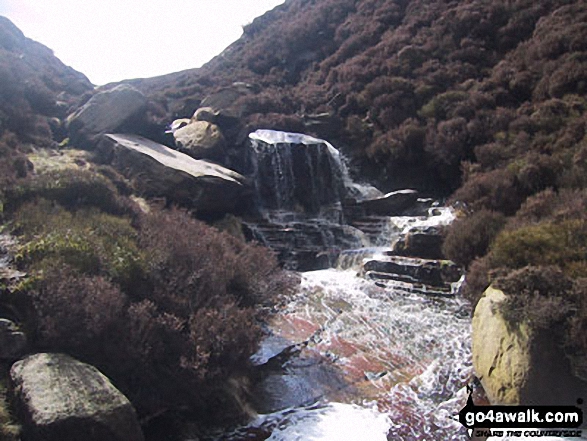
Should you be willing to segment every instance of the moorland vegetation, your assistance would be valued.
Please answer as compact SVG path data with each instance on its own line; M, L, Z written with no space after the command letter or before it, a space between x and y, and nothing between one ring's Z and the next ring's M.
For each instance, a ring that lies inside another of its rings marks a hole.
M74 146L67 146L62 119L91 95L92 86L85 77L60 63L46 47L25 38L12 24L1 17L0 28L0 156L0 233L16 236L18 244L8 251L14 256L14 265L28 276L15 280L4 280L0 287L0 308L11 314L28 336L30 351L63 352L99 368L131 401L145 425L155 424L169 436L184 426L165 422L181 419L198 420L210 426L244 418L246 409L237 405L240 398L239 379L246 376L249 357L257 350L264 319L279 298L294 286L294 280L281 270L275 257L269 250L235 237L196 219L188 210L136 202L132 186L112 168L92 162L92 154L66 164L62 159ZM5 383L8 365L2 365L0 378L0 439L18 440L18 429L6 404ZM31 157L44 157L44 165L35 167Z
M231 103L231 108L248 129L267 128L300 131L328 139L348 156L355 173L387 190L410 187L444 198L459 208L460 218L446 234L443 252L468 270L464 293L474 304L491 282L508 294L504 314L513 321L523 318L556 332L578 375L587 379L587 304L585 298L587 267L587 12L584 2L564 0L463 1L393 0L290 0L244 27L243 37L204 67L151 79L129 81L149 97L163 122L191 115L207 96L240 83L250 90ZM59 121L94 93L86 78L58 63L46 48L26 40L14 27L2 21L0 28L0 195L3 226L19 237L18 264L31 276L16 289L33 318L32 334L39 348L64 351L96 364L131 398L143 416L188 403L203 412L236 369L255 346L264 309L273 292L287 290L288 284L273 258L258 246L244 243L194 219L187 211L156 208L145 213L130 196L132 189L111 169L93 164L83 170L35 171L26 155L37 149L57 149L65 134Z
M522 269L545 274L526 287L507 282L520 316L534 316L545 291L536 285L559 271L574 283L567 293L575 323L570 325L567 316L557 322L566 334L584 326L584 301L574 294L587 276L586 232L587 160L587 11L584 3L565 0L464 1L390 0L291 0L245 27L243 37L203 68L133 83L159 103L172 116L186 116L186 107L200 102L207 94L227 88L235 82L248 83L252 92L238 99L233 108L251 129L258 127L302 131L330 140L349 157L356 173L387 190L410 187L445 198L460 209L461 217L447 233L444 246L445 255L467 268L466 296L475 304L488 285L502 277L517 277L530 283ZM587 354L585 340L574 332L572 345L575 353Z

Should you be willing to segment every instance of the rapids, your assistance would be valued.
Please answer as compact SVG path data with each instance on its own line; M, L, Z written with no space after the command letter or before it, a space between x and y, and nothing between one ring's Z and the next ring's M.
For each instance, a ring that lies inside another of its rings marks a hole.
M256 376L252 392L252 403L259 416L248 425L214 438L220 440L275 440L279 441L310 440L332 441L425 440L466 440L466 431L458 422L457 414L467 401L466 386L472 377L470 304L456 294L460 282L452 282L444 290L428 292L426 283L413 284L411 276L384 273L385 280L372 280L364 274L363 265L369 259L392 259L394 243L416 228L441 227L451 223L455 216L449 207L431 206L431 201L398 216L371 215L360 207L360 201L389 196L368 185L353 182L339 152L328 142L304 135L262 130L251 134L250 157L257 201L262 217L245 222L251 237L275 249L287 268L301 271L302 282L297 292L272 318L266 327L268 335L251 361L256 367ZM395 267L439 264L435 261L404 257L408 264L392 262ZM306 258L327 255L327 260Z
M271 335L252 360L268 371L254 392L264 413L248 426L223 439L267 439L284 441L305 440L457 440L466 439L466 432L454 417L466 402L465 386L472 376L470 344L469 304L458 297L436 299L380 287L357 276L354 270L329 269L304 273L300 290L270 325ZM263 438L248 437L253 433L264 433ZM273 359L278 361L275 366L268 367Z
M250 360L256 369L250 398L258 416L246 426L205 439L216 440L334 441L457 441L470 439L466 430L458 421L458 413L467 403L467 386L473 378L471 347L471 305L458 294L464 277L462 271L451 262L438 259L438 231L456 219L453 210L428 200L411 198L415 191L408 190L385 194L370 185L353 182L339 152L327 142L306 135L260 130L251 134L250 160L260 218L245 221L250 237L274 249L286 268L301 272L301 284L296 293L284 303L267 324L267 336ZM384 210L394 211L393 215L381 214Z
M460 270L451 263L408 255L394 256L394 244L416 229L440 228L454 221L454 211L427 200L419 200L412 189L385 195L374 187L353 182L339 152L329 143L306 135L261 130L251 134L249 155L259 217L245 221L249 237L274 249L287 269L300 271L302 280L297 293L288 299L267 325L267 336L251 360L256 369L251 392L253 406L259 415L246 426L209 438L219 440L318 440L322 441L435 440L466 440L466 430L459 424L457 415L467 400L466 386L472 377L470 305L458 295ZM377 201L376 212L369 212L369 201ZM384 210L394 211L395 216L385 215Z

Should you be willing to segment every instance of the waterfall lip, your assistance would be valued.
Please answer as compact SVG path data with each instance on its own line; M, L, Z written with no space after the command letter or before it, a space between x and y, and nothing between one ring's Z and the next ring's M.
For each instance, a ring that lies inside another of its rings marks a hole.
M326 140L318 138L305 134L293 132L289 132L266 129L258 129L248 135L249 139L263 142L267 144L301 144L305 145L322 144L326 145L332 157L341 164L343 164L339 150Z
M330 146L334 149L327 141L304 134L300 133L288 132L264 129L259 129L249 134L249 139L258 140L270 144L282 143L295 144L302 144L307 145L324 143Z

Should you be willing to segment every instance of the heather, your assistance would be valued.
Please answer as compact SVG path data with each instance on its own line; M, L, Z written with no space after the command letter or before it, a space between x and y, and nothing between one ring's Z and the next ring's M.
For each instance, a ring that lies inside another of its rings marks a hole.
M224 134L235 169L246 167L238 162L247 132L259 128L303 132L329 140L347 155L353 173L387 191L410 187L427 196L442 197L458 209L458 220L446 231L443 253L468 270L462 293L474 304L491 283L504 290L508 299L502 312L512 324L526 319L536 330L552 329L571 360L576 373L586 377L583 359L586 351L587 207L587 10L582 3L563 0L468 2L381 0L291 0L244 27L243 37L204 67L152 79L128 81L149 97L148 123L136 121L137 131L162 140L163 123L191 115L198 106L215 104L235 126ZM269 252L205 225L187 211L153 204L146 213L131 199L132 185L110 168L94 164L66 169L36 170L27 157L36 149L66 151L64 117L93 93L86 78L54 61L47 48L31 44L13 27L0 33L0 209L4 223L21 240L17 262L30 276L16 288L37 349L68 352L101 368L133 401L142 417L188 413L209 421L223 413L236 415L241 410L228 408L231 380L240 377L262 334L262 323L277 295L292 286ZM38 64L27 64L17 55L23 52Z
M475 304L488 285L505 276L517 281L507 293L511 297L535 290L523 269L530 266L546 280L559 272L570 281L564 294L549 294L509 303L519 313L507 317L524 318L534 323L552 323L550 310L572 311L573 319L560 319L561 341L569 355L586 352L579 333L585 312L580 287L587 276L585 215L586 137L586 71L587 11L582 3L562 1L466 2L325 1L305 10L300 2L291 1L248 26L243 39L199 71L185 72L164 80L155 79L137 83L174 114L181 114L184 101L229 86L232 81L245 81L254 86L234 107L250 125L305 131L331 140L347 154L356 173L368 177L385 190L411 186L433 195L450 196L450 202L459 207L461 217L447 232L443 249L448 256L469 269L463 293ZM317 35L310 44L305 36Z
M387 190L408 184L447 195L461 186L477 186L474 181L493 171L510 169L511 176L500 177L513 193L505 208L511 215L524 198L563 179L568 183L580 181L580 164L575 164L583 136L584 112L584 72L585 11L580 4L558 1L475 2L467 3L331 0L307 7L300 1L291 1L247 25L243 38L201 69L132 83L159 102L171 117L186 116L212 92L227 89L235 81L250 84L249 91L229 106L251 126L307 131L330 140L352 157L352 163ZM328 123L314 124L312 117L327 114ZM464 162L468 173L461 174Z
M140 205L131 197L136 191L131 183L109 166L99 165L91 153L73 150L63 138L67 133L62 120L74 105L88 99L83 94L91 87L84 77L59 63L48 49L27 39L10 24L3 27L0 37L0 77L6 86L0 93L0 212L3 222L2 231L18 238L13 264L28 275L24 279L0 284L0 307L9 312L29 337L30 351L64 352L99 368L131 400L143 421L155 430L171 420L175 431L184 430L179 420L201 421L203 426L230 422L246 416L246 406L239 404L249 371L249 360L263 335L262 325L272 305L296 283L279 268L276 258L269 250L222 232L198 220L187 210L144 202ZM0 396L0 434L10 440L19 435L2 388ZM27 56L26 62L17 54L23 51Z
M16 262L30 274L16 289L29 307L25 312L35 347L40 350L67 353L97 366L129 397L143 416L164 414L168 417L177 417L177 412L210 422L224 422L243 417L243 409L236 406L224 415L214 405L218 400L234 403L227 380L245 375L249 366L248 361L263 334L261 325L271 305L292 287L292 281L278 267L275 257L265 249L242 241L196 220L187 211L154 209L150 212L121 217L81 206L74 209L66 209L54 200L37 199L23 204L11 215L13 229L22 241Z
M330 140L350 158L352 170L386 190L411 187L432 195L450 196L449 201L459 207L460 219L447 233L444 249L449 256L470 269L465 293L474 303L498 274L527 266L556 266L577 281L585 275L583 212L567 213L570 207L583 206L586 170L586 79L587 11L582 3L564 1L460 2L381 0L329 0L308 6L302 1L291 0L245 27L243 37L203 68L152 79L132 81L173 117L188 116L191 105L211 102L204 97L230 90L235 81L249 86L230 103L223 103L223 109L239 116L249 128L260 127L304 131ZM528 210L534 205L535 214L530 220Z

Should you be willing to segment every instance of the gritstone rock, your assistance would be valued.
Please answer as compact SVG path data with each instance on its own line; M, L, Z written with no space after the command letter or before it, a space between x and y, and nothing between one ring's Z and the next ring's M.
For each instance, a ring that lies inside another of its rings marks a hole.
M108 156L113 166L125 175L143 195L151 197L165 197L168 201L192 208L203 214L221 214L235 211L244 200L248 190L245 178L238 173L214 163L202 160L197 160L187 155L136 135L109 134L104 136L98 147L104 156Z
M39 353L28 357L14 364L10 371L17 406L22 418L24 439L32 441L143 441L143 436L133 407L126 397L112 385L108 379L94 367L76 360L64 354Z

